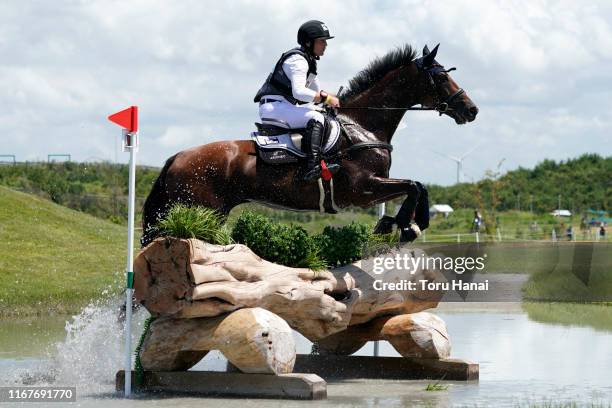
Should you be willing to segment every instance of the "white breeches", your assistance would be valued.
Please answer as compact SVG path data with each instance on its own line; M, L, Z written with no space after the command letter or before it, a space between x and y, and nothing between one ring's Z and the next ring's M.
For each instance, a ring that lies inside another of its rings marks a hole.
M284 101L278 101L276 102L270 102L260 105L259 110L259 114L262 119L267 118L285 122L291 129L304 128L311 119L314 119L323 124L324 122L324 117L322 113L313 109L313 104L294 105Z

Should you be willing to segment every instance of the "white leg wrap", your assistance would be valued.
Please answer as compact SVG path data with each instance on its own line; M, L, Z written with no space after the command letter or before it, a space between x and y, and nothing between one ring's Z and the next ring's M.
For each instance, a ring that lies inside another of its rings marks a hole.
M332 208L336 211L339 212L340 210L337 206L334 200L334 190L333 179L334 178L330 179L330 183L331 199Z
M319 205L320 213L324 214L323 213L325 212L324 205L325 194L323 186L322 179L319 177L317 181L318 181L319 191L319 196L320 194L319 201Z

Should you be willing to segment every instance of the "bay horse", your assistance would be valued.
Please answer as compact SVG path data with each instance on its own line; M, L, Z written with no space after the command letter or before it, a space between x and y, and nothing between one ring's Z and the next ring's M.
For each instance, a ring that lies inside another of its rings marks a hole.
M396 223L401 232L401 241L413 241L429 224L429 208L427 190L421 183L406 179L388 178L391 162L391 140L406 111L418 109L433 110L450 117L459 125L475 120L478 109L467 95L447 73L455 68L447 70L435 60L439 44L430 52L426 45L421 57L416 59L416 51L408 45L400 47L373 61L350 81L347 89L340 94L341 106L337 111L339 120L352 126L351 132L344 129L336 159L340 167L334 177L334 199L336 208L355 206L366 208L405 195L405 199L396 217L385 217L387 224L379 222L375 232L387 232L390 227L389 222ZM218 141L182 151L167 159L145 202L143 210L143 236L140 243L145 246L156 237L155 225L174 203L203 206L217 210L220 214L227 215L233 207L245 202L257 202L274 207L300 211L312 211L320 209L318 183L302 181L300 176L303 169L302 163L268 164L259 158L254 141L249 140Z

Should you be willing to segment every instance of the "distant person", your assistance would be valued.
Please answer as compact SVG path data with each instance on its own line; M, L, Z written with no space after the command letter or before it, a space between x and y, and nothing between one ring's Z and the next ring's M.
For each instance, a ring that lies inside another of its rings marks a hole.
M567 239L570 241L572 241L573 237L573 229L571 225L567 228L566 233Z
M482 223L482 217L480 213L476 210L474 212L474 217L472 227L473 232L478 232L480 231L480 227Z
M602 238L602 239L606 237L606 231L605 224L602 223L600 227L599 234L600 238Z

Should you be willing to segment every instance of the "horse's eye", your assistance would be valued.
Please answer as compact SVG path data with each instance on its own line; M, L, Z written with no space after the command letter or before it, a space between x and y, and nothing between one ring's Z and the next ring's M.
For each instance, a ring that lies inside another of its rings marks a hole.
M445 74L438 74L436 80L440 83L448 82L448 76Z

